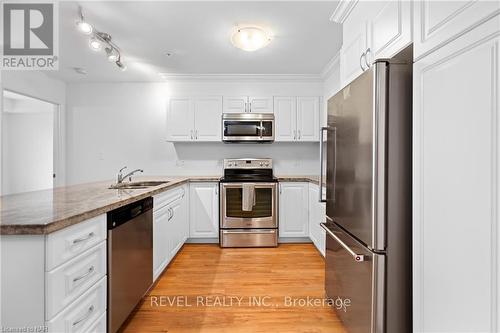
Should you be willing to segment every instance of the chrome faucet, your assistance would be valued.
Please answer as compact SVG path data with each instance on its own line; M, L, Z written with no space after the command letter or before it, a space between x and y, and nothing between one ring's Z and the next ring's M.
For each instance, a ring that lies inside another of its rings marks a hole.
M137 169L125 175L122 174L123 170L124 170L128 167L125 166L119 170L119 172L117 176L117 184L121 184L128 176L130 182L131 180L132 182L132 177L135 173L139 172L143 173L144 171L141 169Z

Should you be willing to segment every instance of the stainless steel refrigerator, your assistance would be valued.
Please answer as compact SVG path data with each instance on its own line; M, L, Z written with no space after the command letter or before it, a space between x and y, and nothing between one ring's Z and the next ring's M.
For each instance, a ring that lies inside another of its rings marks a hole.
M319 199L326 202L326 223L321 225L326 231L326 266L325 289L327 297L332 299L332 306L348 332L401 333L412 331L411 234L412 227L411 212L411 173L412 63L394 60L376 61L372 67L328 101L328 126L321 129L321 186L326 186L326 196Z

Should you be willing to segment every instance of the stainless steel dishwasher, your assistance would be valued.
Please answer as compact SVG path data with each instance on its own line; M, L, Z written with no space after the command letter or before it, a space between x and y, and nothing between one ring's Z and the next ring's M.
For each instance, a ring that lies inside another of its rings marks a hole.
M113 333L118 330L152 285L153 281L153 245L152 224L153 218L152 209L154 200L150 197L117 209L107 214L108 237L108 296L107 300L108 322L108 332Z

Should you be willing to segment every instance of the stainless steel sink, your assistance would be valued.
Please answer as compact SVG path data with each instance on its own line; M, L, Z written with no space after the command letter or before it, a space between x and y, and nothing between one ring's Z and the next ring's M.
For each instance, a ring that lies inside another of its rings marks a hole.
M112 189L144 189L161 185L168 183L168 181L139 181L135 182L131 182L116 184L111 185L109 188Z

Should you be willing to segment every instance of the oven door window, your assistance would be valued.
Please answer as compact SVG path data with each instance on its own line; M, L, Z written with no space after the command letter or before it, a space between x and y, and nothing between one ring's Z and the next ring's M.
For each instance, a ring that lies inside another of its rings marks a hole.
M273 122L271 121L263 121L262 124L262 136L265 137L269 137L273 136Z
M255 188L255 204L251 211L242 211L242 188L229 187L231 188L226 188L225 206L226 204L226 216L232 218L263 218L272 217L273 209L272 205L273 197L273 188Z
M224 136L231 137L248 136L255 137L260 136L260 132L261 122L259 121L224 121Z

